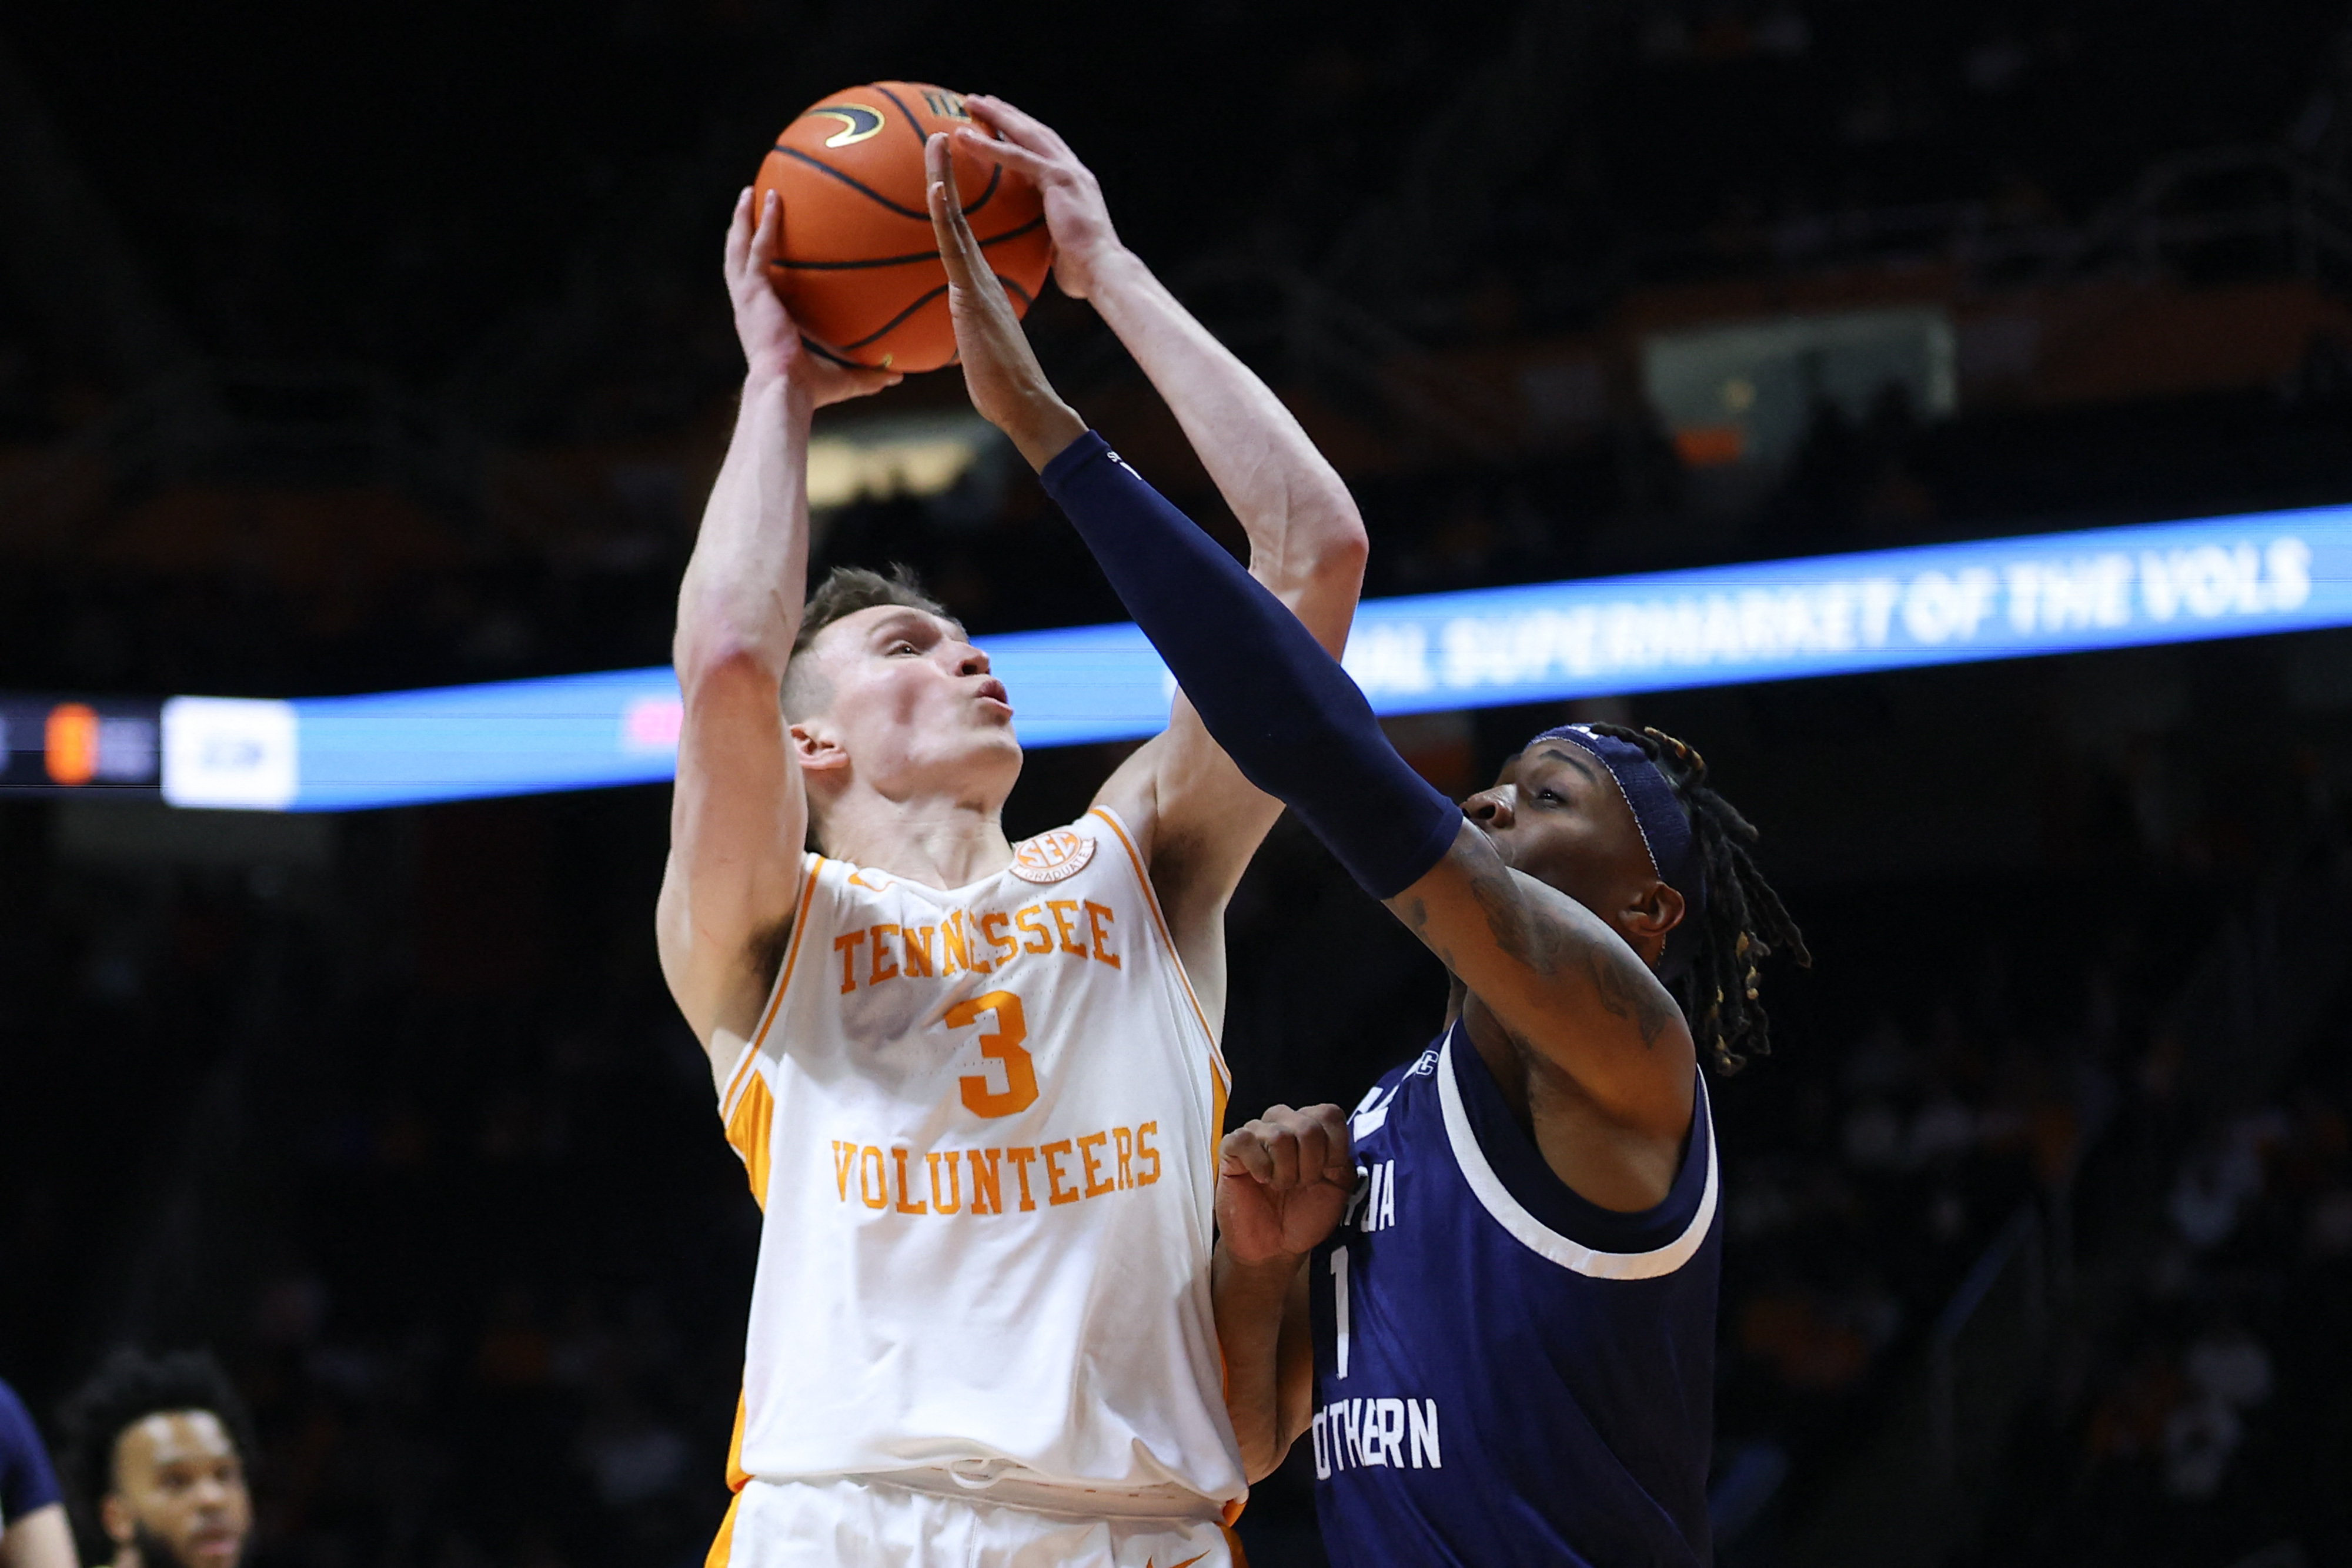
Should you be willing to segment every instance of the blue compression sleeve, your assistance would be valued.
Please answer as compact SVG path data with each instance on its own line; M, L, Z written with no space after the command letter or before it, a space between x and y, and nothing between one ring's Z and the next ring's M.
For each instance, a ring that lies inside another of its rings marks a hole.
M1055 457L1041 475L1045 488L1075 524L1129 611L1165 660L1211 733L1251 782L1296 810L1365 890L1383 900L1412 884L1444 855L1464 821L1458 807L1416 775L1390 745L1360 688L1280 601L1089 431Z

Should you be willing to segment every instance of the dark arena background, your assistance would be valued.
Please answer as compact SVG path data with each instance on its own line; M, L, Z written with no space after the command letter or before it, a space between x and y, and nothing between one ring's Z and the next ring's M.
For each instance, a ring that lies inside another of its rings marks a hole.
M651 927L670 792L658 783L333 812L182 810L157 797L158 703L175 695L305 699L658 665L741 371L718 265L728 205L785 119L840 84L891 76L996 91L1054 122L1098 172L1125 239L1292 404L1359 497L1372 538L1369 599L2352 504L2352 20L2342 2L1649 0L1446 6L1264 0L1152 8L631 0L345 8L16 0L0 26L0 1370L44 1423L111 1346L212 1346L257 1415L256 1563L270 1568L678 1568L701 1562L719 1518L759 1217L712 1111L708 1070L657 973ZM2307 1566L2352 1561L2351 630L2299 627L1772 681L1651 682L1391 719L1400 748L1444 789L1479 788L1528 734L1570 715L1658 725L1701 746L1809 937L1817 967L1768 976L1775 1052L1715 1088L1727 1211L1712 1514L1724 1564ZM973 420L952 370L819 420L821 559L911 563L979 636L1119 620L1118 604L1018 459ZM1232 906L1234 1112L1357 1096L1436 1028L1440 970L1287 820ZM1092 312L1047 290L1029 326L1063 391L1175 497L1238 541L1171 419ZM1123 745L1034 748L1006 821L1016 838L1075 816ZM1258 1568L1321 1563L1304 1443L1239 1527Z

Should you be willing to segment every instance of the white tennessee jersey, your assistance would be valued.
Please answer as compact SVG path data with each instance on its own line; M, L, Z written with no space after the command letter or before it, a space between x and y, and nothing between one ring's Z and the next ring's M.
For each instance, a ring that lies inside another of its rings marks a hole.
M1055 1486L1177 1490L1221 1504L1246 1489L1225 1407L1209 1286L1216 1152L1229 1079L1129 835L1112 812L1098 807L1074 824L1023 842L1000 873L948 892L809 854L782 971L750 1049L721 1094L721 1115L763 1211L732 1479L785 1479L950 1468L973 1484L1003 1477Z

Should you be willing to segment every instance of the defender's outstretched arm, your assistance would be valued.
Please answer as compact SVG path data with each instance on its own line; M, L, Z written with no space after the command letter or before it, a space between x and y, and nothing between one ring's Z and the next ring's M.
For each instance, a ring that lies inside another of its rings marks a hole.
M726 242L726 274L749 369L732 437L682 582L673 655L685 702L667 861L656 918L660 961L672 994L710 1056L722 1083L753 1030L791 917L806 823L806 800L780 707L781 685L802 616L807 564L806 444L814 408L894 383L896 375L835 367L806 352L770 280L769 259L782 249L782 206L772 193L755 223L749 189L740 196Z
M1118 238L1095 177L1052 129L1000 99L973 94L965 99L975 118L1002 134L1001 142L964 130L975 151L997 158L1040 186L1055 248L1055 278L1065 293L1092 303L1160 392L1249 539L1249 571L1293 612L1319 643L1335 656L1343 649L1361 585L1367 546L1361 517L1343 482L1271 389L1214 338ZM1168 730L1123 764L1099 794L1143 836L1156 887L1199 983L1222 992L1216 950L1224 904L1280 810L1242 778L1181 694Z
M1563 1071L1602 1113L1632 1128L1679 1136L1690 1115L1695 1054L1677 1007L1648 967L1605 923L1564 895L1508 867L1459 809L1419 779L1388 744L1359 687L1291 612L1094 436L1046 382L954 203L943 141L933 148L932 213L949 266L961 352L976 408L1010 434L1066 511L1226 753L1256 787L1296 809L1366 888L1387 903L1487 1006L1512 1037Z

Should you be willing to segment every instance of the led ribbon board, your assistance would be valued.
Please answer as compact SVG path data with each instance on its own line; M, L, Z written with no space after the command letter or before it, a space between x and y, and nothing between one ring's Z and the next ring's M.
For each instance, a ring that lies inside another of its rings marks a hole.
M1402 714L1843 674L2352 625L2352 507L2331 507L1371 601L1361 605L1344 663L1381 714ZM163 794L179 805L335 810L666 780L673 775L681 705L670 670L650 670L286 703L176 698L163 708ZM1164 726L1172 683L1138 629L1122 624L1005 634L983 643L1016 707L1015 729L1025 746L1042 747L1148 737Z

